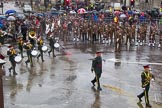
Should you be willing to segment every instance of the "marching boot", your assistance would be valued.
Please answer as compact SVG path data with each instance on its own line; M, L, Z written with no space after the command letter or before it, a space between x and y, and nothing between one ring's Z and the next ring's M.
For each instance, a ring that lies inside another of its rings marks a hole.
M25 61L26 67L28 65L27 61Z
M151 108L152 106L150 104L146 104L146 107Z
M13 68L9 68L9 76L11 76L11 69Z
M94 87L95 85L95 84L92 80L91 82Z
M11 67L8 69L11 74L12 67Z
M140 96L138 94L137 96L139 100L139 102L142 102L142 100Z
M99 87L96 89L100 91L103 89Z
M48 50L48 54L50 57L50 52Z
M37 57L37 60L39 60L39 54Z
M17 75L17 73L15 72L13 72L13 75Z

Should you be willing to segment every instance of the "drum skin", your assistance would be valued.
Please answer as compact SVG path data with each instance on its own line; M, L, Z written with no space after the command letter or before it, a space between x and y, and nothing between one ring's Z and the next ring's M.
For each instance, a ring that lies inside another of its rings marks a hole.
M21 63L22 59L22 57L18 55L17 55L14 60L15 60L16 63Z
M47 46L43 46L42 49L43 52L47 52L48 51L48 47Z
M59 43L56 42L54 45L55 48L59 48L60 47Z
M36 50L32 50L31 54L33 57L37 57L38 53L38 51Z

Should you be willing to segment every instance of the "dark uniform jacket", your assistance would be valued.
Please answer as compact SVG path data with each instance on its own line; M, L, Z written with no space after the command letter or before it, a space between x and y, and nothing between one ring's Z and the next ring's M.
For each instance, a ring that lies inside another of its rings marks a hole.
M42 51L43 41L42 39L37 42L38 46L38 50Z
M150 82L152 78L155 79L154 75L153 74L149 72L147 74L144 70L141 74L141 78L142 86L143 88L147 86L150 86Z
M52 48L54 48L54 44L55 42L53 38L50 38L49 41L49 46Z
M21 51L23 48L23 40L19 40L18 43L18 47Z
M16 55L16 51L13 49L8 51L7 50L7 54L9 57L9 61L14 62L16 61L14 59Z
M96 57L92 62L92 68L95 72L97 74L101 74L102 72L102 57L100 56Z
M32 44L28 44L23 47L27 50L27 55L31 55L31 52L33 48Z

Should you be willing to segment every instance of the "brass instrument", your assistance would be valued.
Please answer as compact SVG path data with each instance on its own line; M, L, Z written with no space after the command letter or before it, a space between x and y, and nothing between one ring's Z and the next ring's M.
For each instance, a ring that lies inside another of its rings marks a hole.
M29 33L29 37L33 39L37 38L36 37L36 32L34 31L30 31Z

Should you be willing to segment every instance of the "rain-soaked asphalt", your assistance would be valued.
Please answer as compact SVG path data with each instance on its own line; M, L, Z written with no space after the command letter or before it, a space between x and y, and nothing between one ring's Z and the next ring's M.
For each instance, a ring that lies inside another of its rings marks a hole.
M162 50L157 48L150 48L147 46L134 46L127 50L124 46L121 53L114 53L114 49L111 47L102 45L81 44L77 45L69 45L65 46L66 56L60 52L56 51L57 58L49 57L48 53L44 53L45 62L42 63L41 60L34 59L34 67L26 66L24 62L27 58L26 56L21 63L17 65L16 70L18 75L14 77L8 75L9 62L5 63L6 75L3 79L4 81L4 90L5 108L145 108L144 98L142 103L143 107L137 107L141 104L137 104L138 100L136 95L142 92L141 86L140 75L143 68L143 63L150 64L148 63L162 62L161 56ZM96 50L101 50L105 53L102 55L106 62L103 61L103 73L101 79L102 91L98 91L94 88L92 88L92 84L89 82L93 79L94 75L90 70L91 68L91 60L88 59L93 58ZM162 92L160 87L162 83L161 77L162 75L161 71L162 69L161 65L151 65L152 70L156 78L155 82L151 83L150 93L150 101L153 107L154 108L162 108ZM114 62L115 58L121 60L121 62Z
M43 63L34 58L34 66L32 69L29 65L27 68L24 62L27 58L26 56L21 63L17 65L16 70L18 74L17 76L9 76L8 71L9 66L10 68L10 63L8 62L8 58L6 58L7 63L5 64L6 76L3 77L4 100L5 108L145 108L144 98L141 104L138 101L136 95L142 92L140 75L143 68L143 64L156 63L162 62L161 56L162 49L154 48L150 48L146 46L136 46L129 48L123 47L122 53L118 54L114 53L114 49L112 47L101 45L80 44L78 45L66 45L66 55L56 51L57 58L49 57L48 53L44 53L45 62ZM151 66L152 70L156 78L156 81L151 83L150 92L149 94L150 98L150 102L153 108L161 108L162 106L162 66L155 64ZM92 87L91 81L95 75L90 71L91 67L91 60L88 60L94 57L96 50L100 50L104 51L103 55L102 55L106 62L103 62L103 73L101 79L102 91L98 91ZM5 4L5 8L9 7L12 9L16 9L16 7L11 8L12 5L10 2L9 4ZM7 47L5 45L3 48L5 55ZM122 61L120 62L114 62L116 58ZM26 55L25 51L23 55Z

